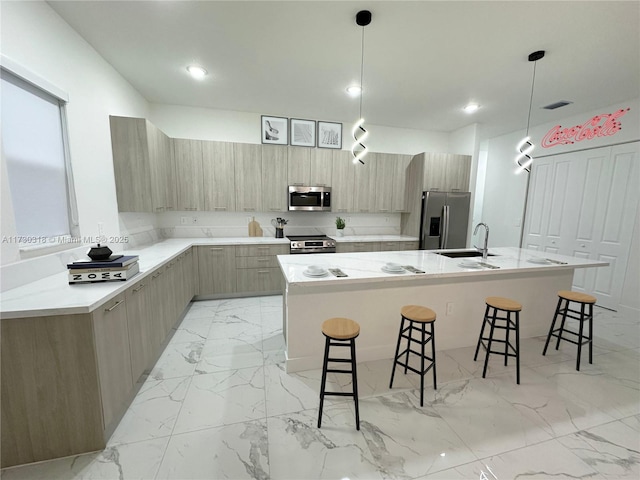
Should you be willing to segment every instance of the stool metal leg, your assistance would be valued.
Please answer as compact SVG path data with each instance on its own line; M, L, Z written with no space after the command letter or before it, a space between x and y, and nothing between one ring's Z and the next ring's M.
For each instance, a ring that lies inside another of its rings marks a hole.
M409 356L411 344L413 337L414 324L412 320L408 320L407 335L408 336L407 341L407 347L404 365L405 365L404 374L406 375L408 370L409 360Z
M397 345L394 357L394 362L393 362L391 378L389 386L389 388L392 388L393 381L396 367L396 365L398 358L401 341L402 337L402 333L404 326L404 321L405 321L404 317L402 317L401 322L398 338Z
M436 371L436 365L435 344L435 330L434 325L435 324L431 323L431 333L432 355L432 366L433 372L434 390L437 390Z
M559 315L561 306L562 298L559 298L557 305L557 307L553 318L551 326L549 330L543 351L543 356L545 356L550 340L553 335L553 333L558 315Z
M579 321L580 323L579 327L578 340L578 348L577 353L576 370L579 371L580 369L580 365L581 355L583 340L583 335L585 316L585 304L583 303L581 304L580 317Z
M557 335L557 340L555 349L558 350L559 348L560 342L562 338L564 332L564 328L569 308L569 300L565 299L565 303L564 308L562 311L562 318L560 328Z
M351 339L350 343L351 355L352 374L353 392L354 399L355 405L356 427L357 430L360 430L359 404L358 395L357 379L356 362L355 339Z
M422 323L421 338L421 366L420 373L421 371L420 378L420 406L423 407L424 383L424 370L425 352L426 332L425 323Z
M327 372L330 341L329 337L325 337L326 339L325 344L325 348L323 364L323 369L321 383L320 400L318 421L317 425L320 429L322 419L323 405L325 393L325 387Z
M497 309L493 308L492 320L491 323L490 330L487 347L486 348L486 353L482 377L485 378L488 365L488 362L491 350L492 341L494 333L495 322L496 322Z
M483 336L485 327L488 321L489 306L487 304L485 311L485 313L482 326L475 352L474 357L474 361L476 361L481 343L482 343Z
M511 312L507 312L506 325L505 347L504 362L504 366L508 366L509 343L510 332L511 316Z
M593 334L593 304L589 304L589 358L589 363L592 364L592 356Z
M519 311L515 311L515 324L516 346L516 354L517 374L517 384L520 384L520 353L519 330Z

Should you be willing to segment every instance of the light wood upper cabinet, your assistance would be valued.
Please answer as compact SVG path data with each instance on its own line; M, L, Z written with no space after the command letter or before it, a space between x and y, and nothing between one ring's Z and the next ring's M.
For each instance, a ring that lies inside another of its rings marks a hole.
M213 212L222 211L235 211L236 207L235 188L235 152L233 143L225 142L202 141L202 162L204 185L204 210Z
M332 212L339 213L352 212L354 207L354 191L356 166L352 162L352 157L350 151L340 150L333 150L332 161L333 166L332 171Z
M175 171L173 167L173 155L170 138L148 121L146 121L147 140L149 152L149 159L151 178L151 184L153 211L157 212L172 211L176 209L175 179Z
M297 186L310 185L310 177L311 153L313 149L306 147L302 147L288 146L287 149L287 159L288 185L295 185Z
M406 186L407 172L407 168L412 158L410 155L394 155L395 159L395 167L392 192L392 211L397 213L400 212L404 212L408 211L407 200L407 190Z
M266 145L262 145L262 210L269 212L283 212L288 210L287 194L287 189L288 185L287 180L287 146Z
M469 184L471 161L471 157L466 155L461 155L438 153L424 153L424 179L423 186L424 190L457 191L469 191Z
M429 153L425 153L424 174L424 190L435 190L446 191L446 176L447 160L448 154Z
M111 139L118 208L119 212L154 212L152 201L152 176L149 155L149 146L147 132L146 119L110 116Z
M235 159L236 210L240 212L250 212L261 211L262 205L262 146L255 144L246 144L234 143Z
M307 186L332 186L332 165L333 151L330 149L319 149L304 147L290 147L287 148L288 164L288 185Z
M469 185L471 165L471 156L465 155L451 155L448 160L446 172L446 187L447 191L459 191L464 192L469 191Z
M366 163L363 165L359 163L355 166L354 201L354 211L358 213L372 213L376 211L375 202L375 197L380 192L376 192L376 180L378 160L378 154L369 152L363 160ZM388 195L390 199L390 191Z
M310 170L309 185L314 186L332 186L332 167L333 151L330 149L323 149L319 148L317 149L312 149L310 155Z
M375 188L373 192L374 198L374 211L382 213L389 213L393 211L393 196L394 182L397 175L396 172L398 163L395 155L378 153L376 161L376 171ZM365 162L369 158L369 154L365 158Z
M177 208L181 211L192 211L204 209L204 194L202 150L202 142L197 140L179 139L173 139L174 161L176 169L177 191Z

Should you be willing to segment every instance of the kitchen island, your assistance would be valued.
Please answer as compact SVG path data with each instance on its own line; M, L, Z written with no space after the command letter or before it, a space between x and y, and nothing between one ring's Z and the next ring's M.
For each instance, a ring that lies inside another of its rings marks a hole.
M283 328L286 344L286 368L288 373L321 367L324 341L321 331L321 322L332 317L347 317L359 322L361 329L357 342L358 362L392 358L397 340L401 306L408 304L426 305L437 313L436 330L436 350L475 346L484 313L486 296L500 296L512 298L523 305L520 326L521 339L546 334L557 302L557 290L571 289L575 269L608 266L606 262L589 260L530 250L504 247L492 249L486 263L492 267L467 266L468 261L479 259L449 258L432 251L373 252L324 255L279 255L278 261L284 277L283 308ZM348 277L337 277L330 273L322 277L310 277L304 273L309 265L318 265L327 269L340 268ZM389 262L412 267L425 273L386 273L381 269Z

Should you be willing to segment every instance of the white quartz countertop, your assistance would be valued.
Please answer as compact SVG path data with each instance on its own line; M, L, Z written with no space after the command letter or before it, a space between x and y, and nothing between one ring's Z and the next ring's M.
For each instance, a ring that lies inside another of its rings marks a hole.
M68 271L62 272L2 293L0 295L0 318L18 318L45 315L80 314L89 313L124 291L133 283L144 278L160 266L181 254L192 246L220 245L289 244L289 240L269 237L228 237L226 238L183 238L168 239L146 247L117 252L128 255L139 255L140 273L125 282L112 282L68 285Z
M328 235L339 243L362 242L381 242L404 241L419 241L418 237L407 236L401 235L346 235L341 237L334 235Z
M507 247L489 249L494 256L487 257L486 263L498 268L481 267L473 268L464 263L482 262L482 257L466 258L449 258L432 251L364 252L335 254L291 255L279 255L278 260L285 278L289 285L312 286L345 284L383 282L399 282L424 278L467 277L477 277L515 273L535 272L544 269L569 269L608 266L606 262L597 261L523 249ZM308 276L308 266L317 265L327 270L338 268L348 277L337 277L328 271L326 276ZM426 273L414 273L404 270L399 273L387 273L381 269L389 262L411 266Z

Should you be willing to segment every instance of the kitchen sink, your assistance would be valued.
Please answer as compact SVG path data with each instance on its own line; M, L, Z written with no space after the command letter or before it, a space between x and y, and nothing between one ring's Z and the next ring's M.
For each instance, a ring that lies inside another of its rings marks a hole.
M446 252L448 251L440 252L435 252L439 255L442 255L451 258L463 258L478 257L482 257L482 252L474 250L469 250L465 251L454 251ZM495 256L494 254L488 254L488 257Z

